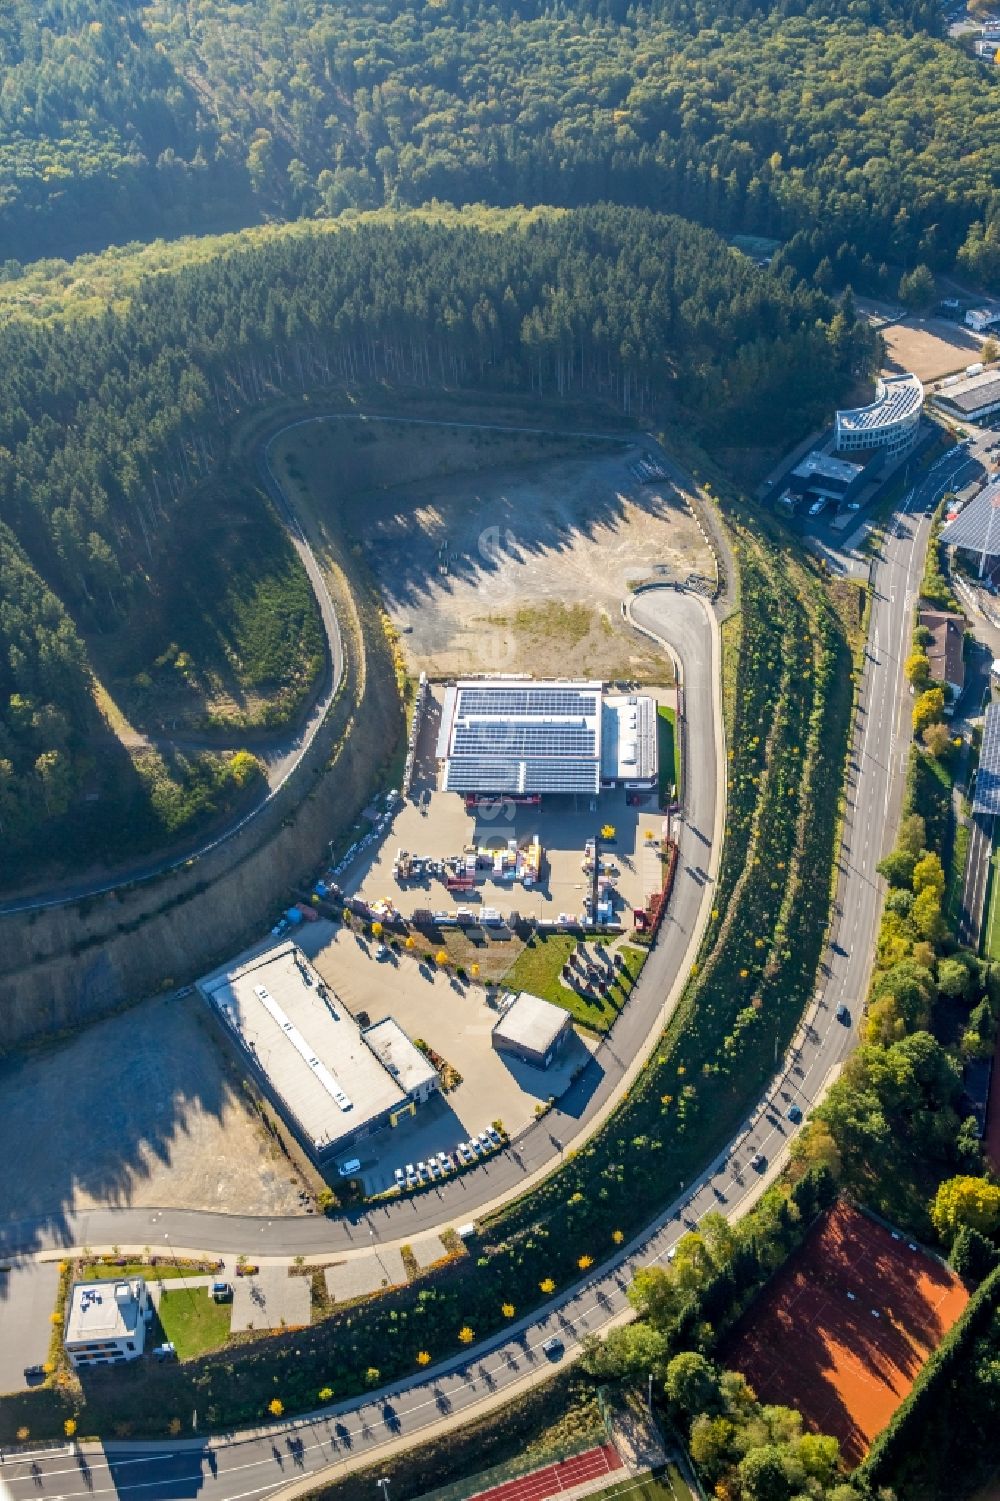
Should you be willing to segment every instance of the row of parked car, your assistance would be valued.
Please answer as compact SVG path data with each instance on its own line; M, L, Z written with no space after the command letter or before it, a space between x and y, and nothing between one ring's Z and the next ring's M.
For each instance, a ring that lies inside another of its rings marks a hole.
M503 1139L499 1131L491 1126L470 1139L459 1143L453 1154L442 1151L427 1160L396 1168L394 1174L395 1186L401 1190L415 1188L441 1179L456 1171L490 1155L502 1147Z

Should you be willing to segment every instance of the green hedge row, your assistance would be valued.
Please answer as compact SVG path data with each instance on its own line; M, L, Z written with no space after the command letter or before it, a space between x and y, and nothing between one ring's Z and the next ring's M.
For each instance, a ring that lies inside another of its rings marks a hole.
M954 1496L957 1477L969 1481L976 1463L996 1461L995 1426L997 1410L996 1378L981 1407L961 1396L977 1353L975 1346L986 1335L991 1349L980 1352L995 1369L1000 1369L1000 1267L992 1272L974 1293L962 1315L924 1365L914 1385L855 1473L855 1479L874 1497L887 1485L909 1500L918 1494ZM990 1414L992 1419L985 1432L981 1420ZM945 1483L945 1490L937 1491L936 1479Z

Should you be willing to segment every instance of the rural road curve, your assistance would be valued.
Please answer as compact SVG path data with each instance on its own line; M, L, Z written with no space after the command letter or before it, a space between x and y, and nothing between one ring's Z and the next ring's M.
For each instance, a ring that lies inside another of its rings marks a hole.
M0 902L0 916L69 905L82 899L114 891L117 887L145 882L204 856L245 828L281 789L306 755L339 689L344 669L343 646L338 619L323 573L295 515L271 470L270 448L288 427L273 435L261 451L257 462L262 480L285 526L291 543L306 572L319 607L326 641L327 658L322 685L305 721L290 740L262 755L267 762L267 780L256 801L237 821L181 854L121 867L111 878L70 883L42 894ZM166 744L162 736L152 738L158 744ZM177 743L194 744L179 737Z
M316 414L286 424L270 436L256 457L261 481L272 500L309 579L321 613L327 648L327 665L322 687L303 724L288 741L257 752L266 764L266 790L262 788L256 801L239 819L205 840L168 857L139 861L118 868L113 875L60 884L46 892L0 901L0 917L62 906L154 879L204 856L239 833L270 803L305 757L339 689L344 667L342 638L336 612L321 569L294 510L273 471L270 458L272 447L285 433L335 417L345 420L437 427L460 427L488 431L522 433L606 441L627 444L640 440L640 434L573 431L524 426L397 417L359 413ZM160 735L149 737L150 743L163 746L170 743L189 748L208 747L208 743L180 735L174 742Z
M408 1243L416 1235L464 1222L532 1185L564 1151L591 1134L621 1096L622 1087L639 1072L683 988L711 906L711 890L721 850L724 806L720 791L721 703L719 697L718 631L707 599L670 588L636 598L632 607L639 622L670 640L682 669L688 717L699 735L698 754L688 757L684 791L685 816L676 826L680 853L673 894L661 932L627 1004L579 1078L544 1118L531 1123L508 1148L471 1172L435 1185L422 1194L387 1201L347 1216L268 1218L230 1215L198 1210L105 1208L10 1223L0 1228L0 1250L11 1255L67 1246L145 1245L168 1239L172 1249L248 1255L252 1258L370 1251L373 1239L383 1245Z
M784 1118L786 1093L808 1110L855 1042L872 961L883 892L876 864L894 840L902 800L909 738L909 696L902 671L934 504L966 461L950 455L919 481L887 524L885 541L873 567L873 602L852 750L832 937L822 961L819 986L799 1033L764 1096L729 1146L693 1186L630 1246L523 1322L454 1359L372 1394L333 1406L312 1417L240 1436L147 1445L116 1443L5 1458L0 1471L10 1501L66 1501L112 1495L226 1501L295 1491L336 1477L397 1445L404 1448L458 1420L497 1405L550 1369L539 1347L546 1337L558 1332L571 1359L585 1337L628 1315L627 1282L637 1268L662 1259L688 1226L720 1207L732 1219L745 1212L782 1159L791 1130ZM674 627L664 595L646 599L652 629ZM768 1155L768 1173L761 1177L746 1168L749 1158L758 1150ZM851 1009L850 1026L835 1020L841 1002Z

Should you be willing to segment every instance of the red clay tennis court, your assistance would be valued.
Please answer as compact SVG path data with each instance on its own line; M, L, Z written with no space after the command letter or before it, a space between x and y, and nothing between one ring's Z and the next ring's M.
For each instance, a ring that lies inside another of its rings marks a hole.
M606 1443L485 1491L477 1494L473 1501L540 1501L581 1484L607 1476L623 1468L623 1462L614 1445Z
M955 1275L906 1239L846 1205L838 1203L820 1221L803 1246L744 1317L722 1351L722 1363L743 1373L762 1401L798 1408L810 1428L838 1437L846 1460L857 1463L907 1394L922 1365L969 1301L967 1289Z

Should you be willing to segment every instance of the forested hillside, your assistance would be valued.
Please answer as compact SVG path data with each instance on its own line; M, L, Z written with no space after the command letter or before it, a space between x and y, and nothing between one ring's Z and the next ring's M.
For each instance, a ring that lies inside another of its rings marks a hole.
M841 279L869 289L890 285L883 263L952 265L1000 286L1000 101L996 73L933 34L940 8L930 0L779 0L657 0L642 10L621 1L441 0L418 6L374 0L10 0L0 16L0 242L7 256L70 255L111 242L244 224L263 217L336 213L345 208L441 201L575 205L607 199L683 214L724 230L793 238L792 263L811 274L826 256Z
M38 834L40 809L50 816L51 838L86 795L91 775L89 662L131 672L131 703L162 709L164 680L208 673L227 591L221 585L256 555L280 573L283 540L258 495L235 488L223 465L227 427L238 412L308 388L381 381L431 387L507 389L604 398L638 417L670 405L707 436L768 438L802 430L830 405L871 351L868 335L822 294L791 277L764 274L706 229L640 211L607 208L511 218L503 231L441 225L417 216L323 234L287 236L144 282L125 309L61 324L15 322L0 331L0 518L12 531L1 543L12 579L0 617L10 682L0 681L0 774L7 835L28 859L47 846ZM181 784L197 789L191 808L160 794L161 830L173 831L213 799L202 775L184 766ZM47 799L51 751L58 756L59 799ZM308 599L290 605L295 631L306 628ZM260 672L283 643L259 640ZM91 850L106 833L95 827L82 843ZM279 584L286 603L295 571ZM282 624L272 598L264 615ZM247 589L230 587L234 608Z

